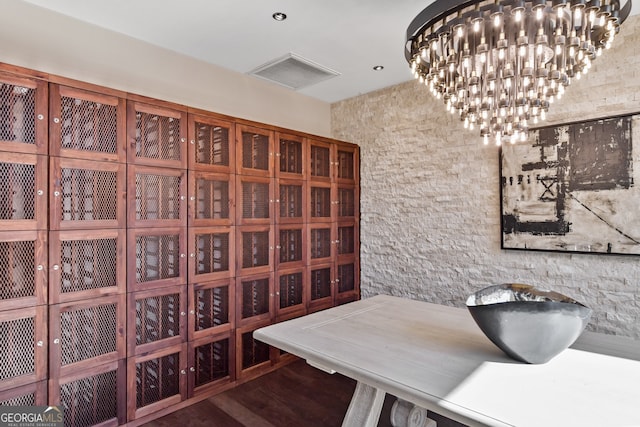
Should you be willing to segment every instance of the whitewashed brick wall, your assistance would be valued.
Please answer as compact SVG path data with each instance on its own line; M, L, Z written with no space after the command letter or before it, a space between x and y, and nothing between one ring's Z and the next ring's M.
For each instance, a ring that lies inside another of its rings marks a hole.
M415 81L406 83L343 101L332 105L332 131L335 138L357 143L361 148L361 282L363 298L382 293L463 307L467 295L487 285L511 282L527 283L553 289L573 297L594 309L590 330L640 338L640 257L501 250L500 244L499 157L496 146L484 146L477 132L465 131L456 117L449 115L440 101L436 101ZM560 123L640 111L640 15L627 20L613 48L596 60L590 73L570 86L562 100L551 105L546 124ZM640 170L634 170L635 185L640 185ZM640 141L633 141L635 150L640 150ZM635 219L640 220L640 205Z

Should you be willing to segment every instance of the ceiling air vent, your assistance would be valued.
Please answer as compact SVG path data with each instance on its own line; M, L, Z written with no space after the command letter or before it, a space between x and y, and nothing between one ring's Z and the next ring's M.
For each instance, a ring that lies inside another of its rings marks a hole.
M271 61L253 70L249 74L278 84L287 87L291 89L296 90L316 84L320 82L340 75L340 73L301 57L290 52L289 54Z

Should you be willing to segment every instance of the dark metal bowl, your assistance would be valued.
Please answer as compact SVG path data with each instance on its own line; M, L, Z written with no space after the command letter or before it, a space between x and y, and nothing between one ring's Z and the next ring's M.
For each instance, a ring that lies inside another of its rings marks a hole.
M469 311L480 328L491 341L509 356L516 360L533 364L545 363L574 343L588 323L592 310L577 301L556 292L539 290L530 285L518 284L502 284L485 288L469 296L466 303Z

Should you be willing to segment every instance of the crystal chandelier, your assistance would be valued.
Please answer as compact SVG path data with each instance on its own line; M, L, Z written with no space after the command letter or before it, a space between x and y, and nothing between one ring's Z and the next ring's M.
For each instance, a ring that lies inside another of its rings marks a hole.
M619 0L500 0L490 1L436 0L413 20L408 29L405 55L416 78L427 86L433 95L444 102L448 111L458 114L466 129L478 129L486 144L491 140L498 144L527 139L529 127L544 119L550 104L561 97L573 78L578 79L589 70L593 61L611 44L622 23L631 11L631 0L622 8Z

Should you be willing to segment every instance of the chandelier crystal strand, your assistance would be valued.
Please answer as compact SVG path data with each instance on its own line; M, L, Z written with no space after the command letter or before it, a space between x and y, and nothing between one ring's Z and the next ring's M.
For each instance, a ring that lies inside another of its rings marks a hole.
M534 126L544 119L551 103L560 98L573 79L580 79L604 48L609 48L621 24L629 13L630 0L622 11L618 0L503 0L460 3L451 7L439 0L418 16L409 28L406 55L414 75L438 99L443 101L448 111L459 116L465 128L478 129L485 142L494 141L497 145L527 139L529 127Z

